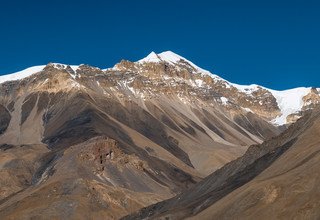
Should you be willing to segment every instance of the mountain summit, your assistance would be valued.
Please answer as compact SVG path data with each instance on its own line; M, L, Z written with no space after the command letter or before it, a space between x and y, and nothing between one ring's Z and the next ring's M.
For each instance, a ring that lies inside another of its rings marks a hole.
M193 68L199 72L209 74L213 76L213 74L208 71L201 68L196 65L190 61L183 57L171 51L167 51L157 54L155 52L151 52L148 56L138 61L138 63L149 63L153 62L155 63L162 62L166 62L170 64L174 65L180 62L184 62L188 64L193 67Z

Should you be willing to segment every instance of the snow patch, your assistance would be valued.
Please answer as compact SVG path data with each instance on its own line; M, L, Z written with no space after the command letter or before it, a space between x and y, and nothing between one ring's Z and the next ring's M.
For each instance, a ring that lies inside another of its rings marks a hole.
M79 89L82 87L77 81L71 80L71 84L70 82L71 86L71 87Z
M227 105L228 101L229 100L225 97L220 97L220 99L223 105Z
M195 83L198 87L201 87L205 84L203 80L199 79L197 79L196 78Z
M250 95L254 92L260 89L260 88L264 88L260 86L255 84L249 85L241 85L233 83L229 83L240 91L248 95Z
M307 95L311 90L311 88L299 87L301 88L296 88L287 90L279 91L268 89L276 99L279 108L282 114L276 118L272 121L274 124L281 125L286 124L287 122L286 118L291 114L299 112L302 108L304 104L303 97Z
M249 108L243 108L245 111L253 113L253 111Z
M275 98L278 106L282 114L273 120L271 122L277 125L283 125L287 123L287 122L286 118L291 114L299 112L302 108L304 104L303 99L303 97L307 95L311 91L311 87L305 88L307 87L302 87L291 89L279 91L266 88L265 87L254 84L250 85L240 85L232 83L230 84L240 91L248 95L252 95L253 92L258 90L261 89L265 89L271 93ZM260 100L259 104L261 105L263 104Z

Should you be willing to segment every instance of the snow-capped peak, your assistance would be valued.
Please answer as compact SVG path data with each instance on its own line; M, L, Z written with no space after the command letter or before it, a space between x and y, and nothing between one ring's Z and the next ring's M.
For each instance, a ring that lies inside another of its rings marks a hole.
M65 64L55 63L50 63L47 65L42 65L30 67L21 71L13 73L0 76L0 84L9 81L14 81L23 79L30 76L34 74L42 71L46 66L50 65L57 69L65 69L69 66ZM73 71L77 72L75 71L80 67L77 65L69 65L73 70Z
M186 63L195 69L195 72L212 77L214 80L221 81L225 82L226 88L234 87L240 92L245 94L249 96L253 96L253 93L262 89L269 91L274 97L281 112L281 115L273 120L272 122L277 125L282 125L287 123L287 117L290 115L301 111L304 105L303 97L310 93L311 88L297 88L286 90L280 91L272 90L256 84L248 85L239 85L228 81L210 72L199 67L187 59L171 51L167 51L157 54L152 52L145 58L137 62L141 64L151 62L159 63L160 62L165 62L173 65ZM223 104L227 104L227 100L223 96L221 100Z
M163 52L157 55L161 58L161 60L171 63L175 64L176 63L182 60L189 62L187 63L192 63L185 58L171 51L166 51L164 52Z
M5 75L0 76L0 83L3 83L7 81L11 81L18 80L31 76L33 74L37 73L41 71L45 68L46 65L38 65L40 66L35 66L25 69L21 71Z
M171 51L167 51L157 54L155 52L151 52L148 56L136 62L141 64L146 63L153 63L166 62L170 64L177 64L182 61L186 62L187 63L196 70L197 73L201 73L200 74L209 76L215 79L223 80L223 79L207 70L203 69L196 65L192 62L185 58Z
M162 61L158 55L154 52L152 51L148 56L136 62L140 63L144 63L147 62L145 63L152 62L156 62L154 63L160 62Z
M171 51L167 51L157 54L156 53L152 51L148 56L136 62L140 63L155 62L153 63L162 62L166 62L172 64L176 64L180 61L184 61L191 65L193 67L198 70L206 71L197 66L190 61L183 57Z

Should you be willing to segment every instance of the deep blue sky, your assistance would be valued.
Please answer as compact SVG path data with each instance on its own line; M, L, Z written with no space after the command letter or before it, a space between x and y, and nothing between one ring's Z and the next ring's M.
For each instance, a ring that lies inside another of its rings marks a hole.
M35 1L37 0L21 1L1 1L0 8L0 74L11 73L27 67L52 62L57 62L71 64L79 64L84 63L103 68L110 67L122 59L135 61L144 57L151 51L159 52L170 50L185 57L201 67L209 70L230 81L241 84L249 84L254 83L277 89L283 89L301 86L315 86L320 87L320 4L315 1L292 1L270 0L266 1L212 0L179 1L175 0L141 0L87 1L79 0Z

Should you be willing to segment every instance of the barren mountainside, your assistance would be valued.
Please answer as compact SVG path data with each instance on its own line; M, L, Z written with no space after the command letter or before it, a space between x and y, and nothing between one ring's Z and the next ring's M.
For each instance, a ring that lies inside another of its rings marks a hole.
M126 216L125 219L207 219L318 219L320 215L319 210L319 171L320 166L319 159L320 146L319 131L320 109L314 112L309 113L292 125L280 135L258 145L252 145L242 157L230 162L188 190L173 198L142 209L138 213Z
M181 197L174 197L191 189L197 189L217 175L220 180L208 188L202 187L180 201L184 209L175 213L179 216L200 215L206 216L205 211L227 194L255 178L268 167L289 148L293 149L303 132L299 125L308 118L308 112L317 107L320 102L319 88L298 88L282 91L271 90L257 85L243 86L232 83L195 65L190 61L172 52L167 51L159 54L153 52L141 60L133 62L123 60L112 68L101 69L87 65L74 66L53 63L43 66L32 67L20 72L0 77L0 218L5 219L55 218L62 219L99 219L103 218L118 219L137 211L142 208L173 197L172 201ZM215 193L225 179L229 188L219 193L218 197L209 197L208 191ZM247 172L249 166L265 156L267 160L261 160L261 169ZM240 184L234 184L234 179L244 176L244 180ZM159 213L168 212L165 205ZM233 204L222 203L225 208ZM205 197L207 202L199 207ZM290 132L290 137L281 138ZM300 117L304 118L293 125ZM276 137L285 130L282 136ZM193 198L197 199L190 203Z

